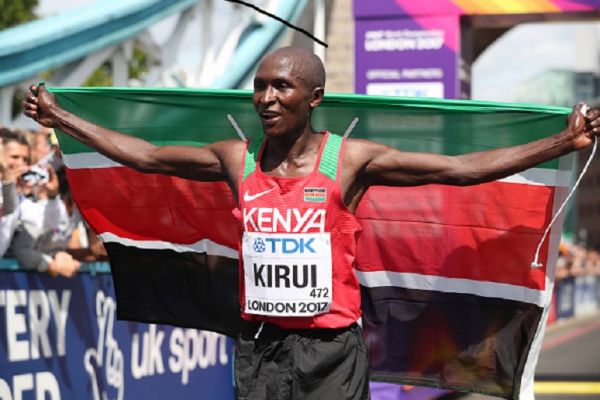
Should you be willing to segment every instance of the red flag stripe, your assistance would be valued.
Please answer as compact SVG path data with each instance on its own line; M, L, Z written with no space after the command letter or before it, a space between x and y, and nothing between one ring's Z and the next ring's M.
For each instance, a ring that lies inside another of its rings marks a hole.
M388 271L442 276L448 278L495 282L537 289L545 288L545 269L531 270L529 266L534 256L536 245L551 217L554 188L544 186L494 182L470 187L435 185L407 188L374 187L369 190L356 213L364 229L358 243L357 269L361 271ZM127 168L67 169L81 212L99 233L111 233L122 239L192 245L205 240L234 250L237 246L237 227L231 213L236 204L227 185L222 182L198 182L154 174L143 174ZM541 259L547 259L547 243L543 249Z

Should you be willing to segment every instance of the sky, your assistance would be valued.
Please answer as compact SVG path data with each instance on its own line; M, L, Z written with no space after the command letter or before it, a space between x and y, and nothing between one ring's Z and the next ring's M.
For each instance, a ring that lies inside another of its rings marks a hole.
M512 29L492 44L475 62L472 67L472 98L480 100L501 101L518 101L515 97L516 86L521 82L545 71L556 68L573 69L581 71L593 71L600 73L599 61L600 43L600 22L591 23L540 23L522 24ZM41 15L51 15L98 2L100 0L41 0L37 11ZM179 61L187 68L198 68L193 63L198 63L200 57L189 53Z
M518 83L551 69L566 69L580 71L590 71L600 73L599 67L600 57L600 23L591 23L532 23L520 25L510 30L485 50L472 67L473 84L472 93L473 99L499 101L515 101L514 92Z

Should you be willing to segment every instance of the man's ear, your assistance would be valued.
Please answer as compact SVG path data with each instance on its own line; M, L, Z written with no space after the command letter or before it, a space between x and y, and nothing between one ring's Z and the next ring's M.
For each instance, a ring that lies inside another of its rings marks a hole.
M318 86L313 89L313 96L310 105L313 109L319 106L323 99L324 93L324 88L320 86Z

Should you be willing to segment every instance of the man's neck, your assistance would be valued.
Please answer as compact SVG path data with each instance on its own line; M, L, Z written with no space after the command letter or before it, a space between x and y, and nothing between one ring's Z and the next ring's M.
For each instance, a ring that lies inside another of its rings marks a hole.
M288 176L305 175L306 170L312 170L323 138L323 135L318 132L314 132L310 129L297 136L289 136L274 138L268 138L265 150L262 157L261 164L264 171L272 171L275 175Z

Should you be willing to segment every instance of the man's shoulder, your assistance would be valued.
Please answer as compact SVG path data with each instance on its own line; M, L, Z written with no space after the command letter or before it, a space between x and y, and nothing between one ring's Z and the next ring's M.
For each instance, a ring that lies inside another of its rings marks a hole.
M244 152L246 148L248 143L247 141L243 141L239 139L230 139L214 142L210 146L219 151L225 152L233 154L238 153Z
M370 140L357 138L347 138L345 148L345 153L353 155L361 155L366 156L373 150L378 148L382 146L382 145L376 142Z
M213 150L224 165L225 165L226 169L232 172L236 171L240 168L247 148L248 142L237 139L230 139L228 140L215 142L210 145Z

